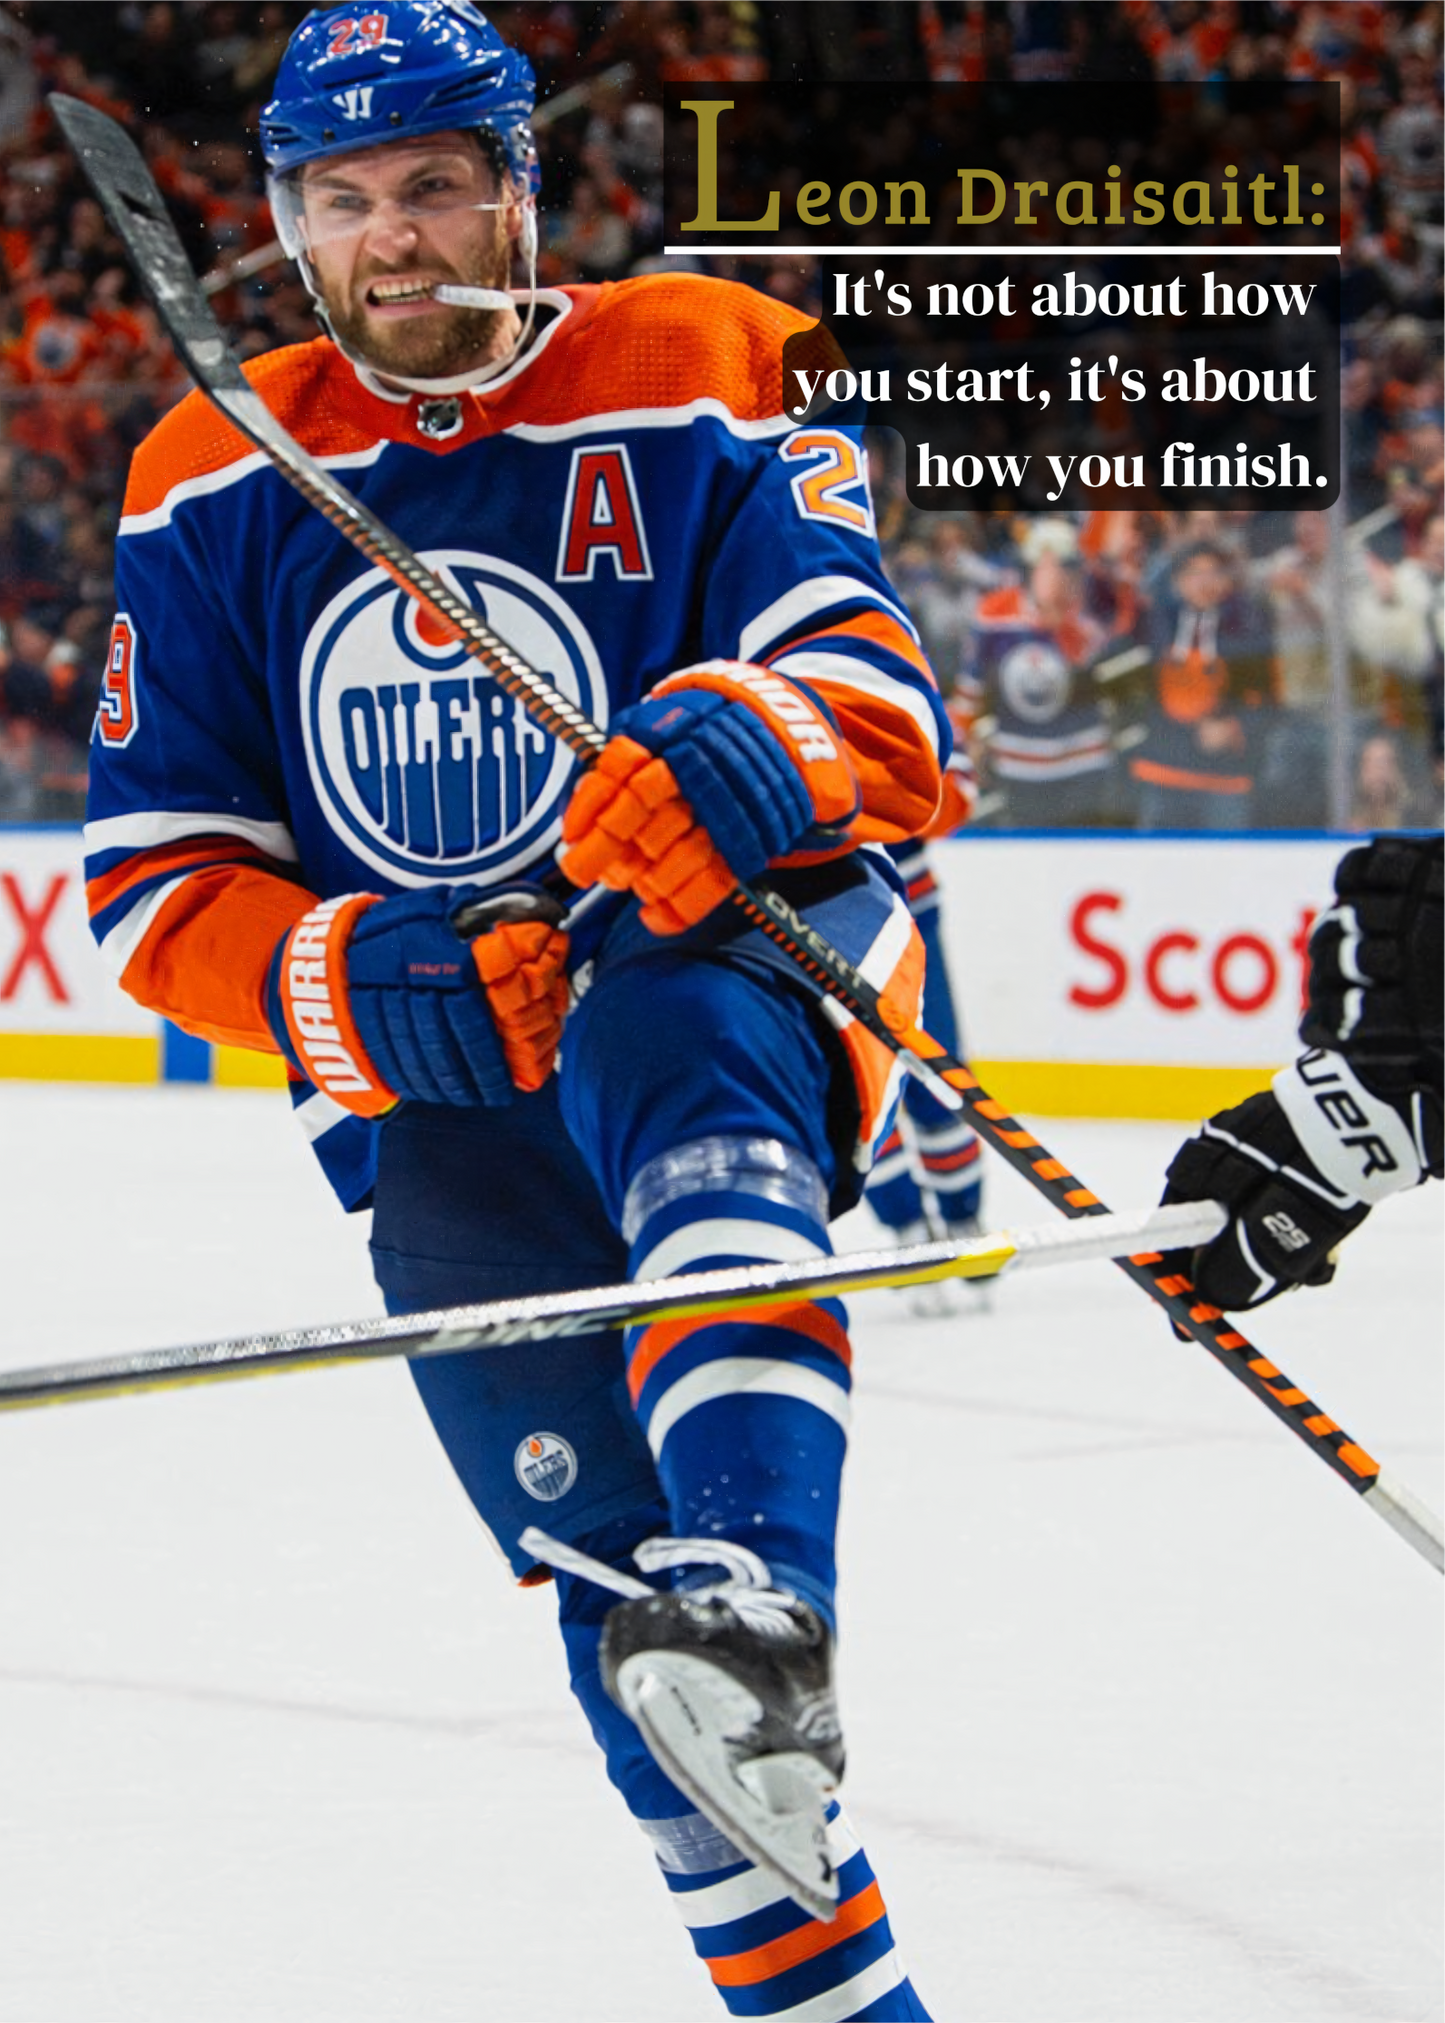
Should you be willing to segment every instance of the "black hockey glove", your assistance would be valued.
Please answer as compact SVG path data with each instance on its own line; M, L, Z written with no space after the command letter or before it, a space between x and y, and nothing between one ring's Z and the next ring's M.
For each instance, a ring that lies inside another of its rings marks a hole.
M1445 960L1442 956L1442 837L1381 837L1346 854L1335 870L1336 904L1316 921L1310 940L1309 1003L1299 1031L1307 1045L1342 1052L1367 1088L1390 1101L1412 1129L1425 1170L1441 1178L1442 995L1445 991Z
M1275 1077L1273 1088L1211 1118L1180 1150L1169 1167L1165 1202L1214 1198L1231 1212L1226 1230L1191 1258L1182 1253L1169 1259L1171 1267L1192 1278L1201 1298L1228 1311L1256 1307L1292 1285L1326 1285L1334 1275L1334 1249L1381 1198L1419 1183L1426 1171L1416 1139L1392 1103L1367 1089L1341 1055L1314 1050Z
M1333 1250L1369 1213L1365 1204L1340 1198L1320 1184L1273 1091L1257 1094L1205 1123L1177 1152L1168 1170L1165 1203L1214 1199L1229 1211L1231 1220L1220 1236L1191 1256L1182 1252L1170 1256L1169 1267L1191 1278L1202 1299L1225 1310L1242 1310L1261 1304L1292 1285L1326 1285L1334 1276Z

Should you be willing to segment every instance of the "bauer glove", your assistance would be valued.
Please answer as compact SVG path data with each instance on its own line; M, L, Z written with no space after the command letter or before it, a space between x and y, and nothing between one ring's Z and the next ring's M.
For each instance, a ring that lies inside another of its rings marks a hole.
M510 1104L515 1089L537 1090L551 1071L568 999L564 968L568 950L560 905L533 887L498 894L460 885L386 898L362 894L329 899L304 917L280 942L268 974L267 1005L271 1028L286 1057L318 1088L349 1110L368 1117L382 1116L403 1099L465 1106Z
M1227 1229L1190 1259L1179 1253L1170 1266L1190 1277L1205 1301L1230 1311L1257 1306L1291 1285L1324 1285L1334 1277L1334 1248L1385 1196L1420 1183L1427 1170L1422 1148L1396 1106L1366 1089L1343 1056L1314 1049L1275 1077L1272 1089L1216 1116L1179 1150L1169 1168L1165 1202L1217 1199L1231 1214Z
M829 714L801 688L781 675L746 663L714 660L668 677L640 703L620 712L597 764L579 783L564 817L561 869L579 887L600 882L638 895L643 922L656 934L675 934L696 924L744 881L777 861L811 861L849 847L848 828L860 808L859 786L847 750Z

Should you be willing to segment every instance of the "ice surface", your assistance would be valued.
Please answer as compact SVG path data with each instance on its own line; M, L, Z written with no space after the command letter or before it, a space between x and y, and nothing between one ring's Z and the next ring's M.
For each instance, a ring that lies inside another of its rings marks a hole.
M1178 1344L1121 1274L1090 1264L1001 1285L991 1315L923 1323L892 1293L854 1302L859 1404L844 1519L842 1693L850 1740L849 1791L918 1986L941 2023L1419 2023L1440 2016L1442 1594L1438 1577L1199 1349ZM17 2023L676 2023L722 2014L591 1746L558 1664L549 1592L514 1591L471 1518L398 1364L0 1416L0 2019ZM240 1092L0 1088L0 1363L16 1366L375 1311L361 1225L334 1212L281 1099ZM1256 1315L1253 1337L1318 1403L1437 1509L1441 1503L1441 1200L1435 1188L1385 1206L1351 1242L1337 1286ZM1150 1201L1177 1130L1066 1123L1044 1134L1117 1207ZM993 1168L991 1222L1047 1220L1048 1207Z

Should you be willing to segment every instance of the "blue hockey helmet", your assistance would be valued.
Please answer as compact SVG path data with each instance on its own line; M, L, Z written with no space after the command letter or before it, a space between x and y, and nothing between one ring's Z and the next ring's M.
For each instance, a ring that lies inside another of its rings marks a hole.
M457 129L487 134L521 196L535 197L540 179L530 128L536 85L528 58L505 42L471 0L373 0L373 4L336 7L310 12L290 40L276 77L274 95L260 115L260 139L269 177L278 184L305 163L397 140Z

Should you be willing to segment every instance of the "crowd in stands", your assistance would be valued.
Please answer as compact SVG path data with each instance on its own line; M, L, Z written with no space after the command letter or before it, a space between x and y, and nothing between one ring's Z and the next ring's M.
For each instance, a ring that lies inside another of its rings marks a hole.
M1163 828L1318 827L1340 814L1368 829L1440 822L1442 651L1442 187L1441 6L1423 0L950 0L774 6L750 0L543 0L488 9L500 32L525 48L539 77L544 283L611 280L664 264L661 83L860 77L952 81L1269 78L1339 80L1342 98L1343 374L1346 519L1334 546L1325 514L1108 512L1038 515L921 512L908 501L899 439L876 431L870 447L884 552L945 684L966 703L984 786L983 821L1012 826L1095 824ZM73 819L82 809L86 746L111 619L112 540L130 451L188 384L43 104L53 88L88 98L123 119L140 141L199 271L218 280L214 303L243 357L315 335L308 299L291 269L267 258L274 236L261 181L254 129L283 46L306 8L273 0L126 0L116 5L0 0L0 821ZM817 263L781 257L692 260L820 313Z

